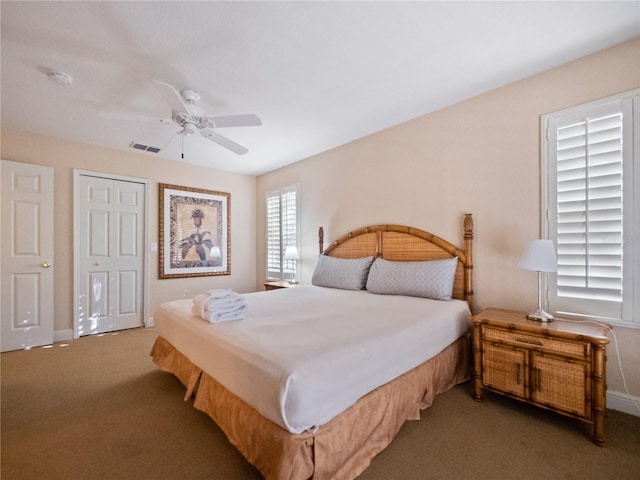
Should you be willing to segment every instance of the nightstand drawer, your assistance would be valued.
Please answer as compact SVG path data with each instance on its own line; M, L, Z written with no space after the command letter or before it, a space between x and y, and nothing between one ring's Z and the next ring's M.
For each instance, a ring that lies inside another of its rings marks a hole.
M573 342L569 340L549 338L542 336L528 334L523 332L502 329L483 325L483 337L485 341L492 341L501 342L533 349L539 349L548 352L559 353L565 355L571 355L582 358L589 358L590 352L590 343L580 342Z

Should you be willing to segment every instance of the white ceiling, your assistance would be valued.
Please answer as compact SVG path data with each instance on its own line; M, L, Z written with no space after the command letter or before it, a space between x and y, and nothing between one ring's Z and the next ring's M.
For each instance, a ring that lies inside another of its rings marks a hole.
M222 134L250 149L240 157L197 135L185 137L176 136L158 156L180 161L183 138L185 162L246 174L260 174L294 162L640 35L640 1L534 2L48 2L1 2L1 91L2 125L9 128L127 150L132 142L163 147L177 129L173 126L135 120L116 120L99 115L103 112L170 118L170 108L151 80L163 80L179 89L196 89L202 97L200 104L211 116L252 113L262 118L263 126L219 129ZM71 86L58 85L47 76L52 70L67 73L75 79Z

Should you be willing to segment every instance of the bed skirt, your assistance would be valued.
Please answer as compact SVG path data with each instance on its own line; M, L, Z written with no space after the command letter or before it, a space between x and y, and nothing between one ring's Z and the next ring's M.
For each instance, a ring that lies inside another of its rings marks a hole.
M354 405L314 432L292 434L264 417L257 411L232 393L194 364L162 337L157 338L150 354L160 369L174 374L187 388L185 401L193 394L195 408L207 413L224 432L228 439L267 480L351 480L364 471L374 457L390 444L406 420L420 420L420 410L430 407L436 396L469 379L470 351L469 336L464 336L446 348L435 357L364 396Z

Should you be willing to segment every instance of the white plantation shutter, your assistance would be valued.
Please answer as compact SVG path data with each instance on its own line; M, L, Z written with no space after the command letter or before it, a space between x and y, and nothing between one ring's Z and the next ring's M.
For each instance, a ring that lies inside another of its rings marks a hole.
M592 298L622 302L622 288L623 181L622 172L622 113L602 117L590 118L576 124L559 127L557 133L557 242L558 264L557 283L559 295L581 298Z
M294 185L266 193L266 242L267 246L266 259L267 266L266 271L267 279L292 279L296 273L297 262L284 260L284 252L287 246L298 246L298 185Z
M266 275L268 279L281 278L282 264L281 238L280 229L280 191L266 193L266 241L267 249L266 258L267 270Z
M634 278L637 274L633 258L639 258L638 248L631 240L637 227L638 208L634 213L634 191L638 191L637 176L633 169L634 149L634 102L639 103L632 95L595 103L544 117L546 165L545 181L547 195L545 208L548 215L547 234L556 244L558 263L557 273L548 277L549 309L557 314L603 318L615 322L639 322L638 304L634 304L634 291L639 290Z
M284 252L287 246L298 246L297 229L297 186L292 186L283 189L281 197L282 238L282 251Z

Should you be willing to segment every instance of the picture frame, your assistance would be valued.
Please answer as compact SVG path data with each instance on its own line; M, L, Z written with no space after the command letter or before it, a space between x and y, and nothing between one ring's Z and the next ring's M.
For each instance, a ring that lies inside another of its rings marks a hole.
M163 279L223 275L231 275L230 206L230 193L159 183L159 278Z

